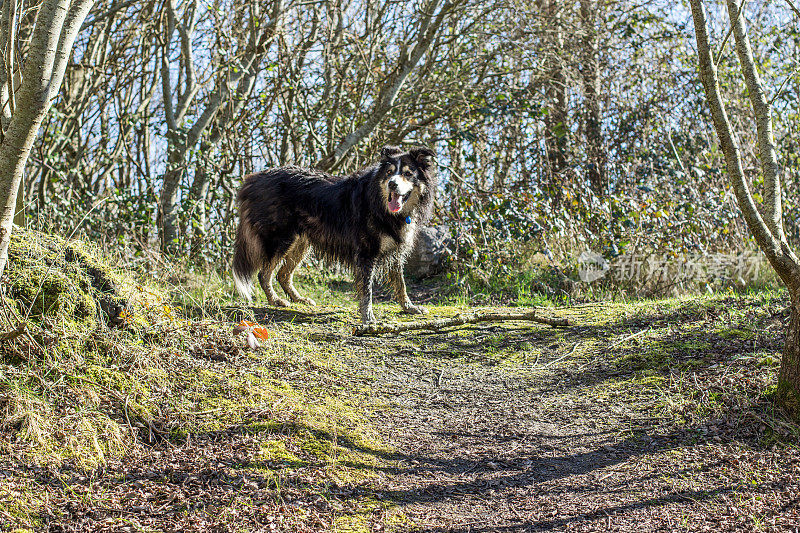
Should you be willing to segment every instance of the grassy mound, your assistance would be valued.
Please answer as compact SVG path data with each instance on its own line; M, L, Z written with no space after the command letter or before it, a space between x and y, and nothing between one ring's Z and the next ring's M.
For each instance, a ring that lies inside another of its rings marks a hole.
M130 274L112 266L97 249L87 244L37 232L15 228L9 250L9 262L3 276L3 290L0 294L0 335L3 339L0 363L0 422L3 430L1 446L9 453L35 458L38 463L72 459L86 466L92 466L121 453L137 439L133 420L146 420L148 410L134 391L148 389L147 380L139 383L140 373L131 370L130 362L147 363L147 350L143 341L144 329L125 322L134 310L149 307L148 299L135 294L143 292Z
M230 307L223 287L212 295L171 286L115 265L113 260L91 245L33 231L17 230L13 237L9 262L0 285L0 453L13 460L20 475L0 481L0 527L44 528L46 524L72 523L69 510L42 495L41 479L25 481L25 472L55 472L56 479L68 472L93 479L117 468L123 477L138 469L175 473L177 464L190 476L200 471L224 485L257 481L269 491L272 508L288 493L313 500L326 499L339 483L356 484L375 475L389 457L368 422L363 407L368 391L354 390L335 379L343 364L336 348L307 339L307 332L290 321L275 322L259 317L271 334L257 351L249 348L244 334L234 332L233 325L243 319L256 320L252 310ZM350 509L335 511L337 524L362 519L377 507L367 500ZM324 520L311 513L281 510L282 521L288 528ZM243 457L240 463L208 458L210 452ZM116 496L108 493L99 505L113 508ZM194 520L193 508L185 507L186 521ZM195 448L199 451L188 456L179 450Z
M0 451L41 463L70 463L88 469L142 446L165 441L175 442L246 423L257 413L270 412L257 418L287 438L286 449L303 449L320 434L347 436L347 442L371 443L368 430L350 394L315 387L314 379L328 380L336 370L333 356L287 330L275 333L258 352L248 349L244 336L233 332L233 324L243 318L254 319L249 310L234 310L229 318L218 313L212 318L188 320L167 286L113 265L113 261L89 244L31 231L18 230L14 233L0 301L0 334L4 339L0 356ZM306 380L298 384L296 366L303 365ZM286 432L286 424L308 430ZM323 462L336 454L318 453Z

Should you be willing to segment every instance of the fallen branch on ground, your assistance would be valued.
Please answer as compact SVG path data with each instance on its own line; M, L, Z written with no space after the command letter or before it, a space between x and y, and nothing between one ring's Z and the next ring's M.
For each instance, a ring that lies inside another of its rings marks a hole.
M445 328L469 324L484 322L511 321L530 321L549 325L555 327L571 326L566 318L553 318L537 316L537 310L520 313L491 313L460 315L451 318L399 324L367 324L356 326L353 330L354 336L377 335L388 333L397 333L414 330L432 330L437 331Z

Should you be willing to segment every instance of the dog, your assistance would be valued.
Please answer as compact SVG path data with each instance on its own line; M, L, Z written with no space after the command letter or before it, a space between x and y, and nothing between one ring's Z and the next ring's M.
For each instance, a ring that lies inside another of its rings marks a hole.
M403 275L404 264L415 243L420 226L431 216L437 185L434 151L424 147L414 147L406 151L394 146L386 146L381 151L379 161L348 176L336 177L317 170L289 166L271 169L247 176L238 194L240 217L232 266L236 290L250 301L252 297L254 273L258 272L258 279L270 305L284 307L290 303L277 295L271 284L277 267L277 280L291 301L314 305L314 301L299 294L293 284L293 273L311 250L328 263L338 263L353 270L360 317L364 324L375 322L372 302L373 286L379 277L387 277L397 299L405 313L424 314L423 308L412 303L408 296Z

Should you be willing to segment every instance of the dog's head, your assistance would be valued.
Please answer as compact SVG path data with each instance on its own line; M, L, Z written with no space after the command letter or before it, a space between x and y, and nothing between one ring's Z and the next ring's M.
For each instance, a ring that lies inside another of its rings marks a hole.
M406 151L394 146L387 146L382 149L378 173L384 205L389 213L399 215L408 215L419 207L428 205L435 190L434 152L428 148L416 147Z

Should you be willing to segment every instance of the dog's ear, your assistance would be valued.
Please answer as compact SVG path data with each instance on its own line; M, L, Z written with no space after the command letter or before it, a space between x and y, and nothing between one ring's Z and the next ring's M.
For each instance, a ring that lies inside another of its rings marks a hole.
M388 159L395 158L401 154L402 150L397 146L387 145L382 148L381 153L381 158L385 160Z
M429 169L433 164L435 157L435 152L429 148L423 147L416 147L409 150L409 154L416 162L419 167L423 169Z

